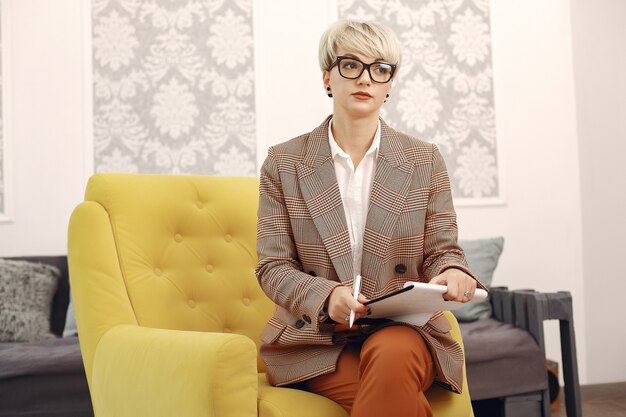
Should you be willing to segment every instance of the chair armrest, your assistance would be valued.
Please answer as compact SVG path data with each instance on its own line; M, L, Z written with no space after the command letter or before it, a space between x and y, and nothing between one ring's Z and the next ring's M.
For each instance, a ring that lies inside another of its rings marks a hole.
M257 401L258 391L256 346L252 340L242 335L157 329L128 325L118 325L109 330L100 340L94 356L92 399L95 415L106 416L203 416L238 417L257 416Z
M580 417L582 412L578 373L576 347L573 320L573 303L571 293L562 291L554 293L546 293L529 290L518 290L514 292L515 316L515 326L524 328L531 333L541 348L545 351L545 345L543 321L548 320L559 320L561 353L562 353L564 383L566 412L568 417Z
M573 318L573 306L572 297L569 292L543 293L528 289L509 291L507 287L496 287L491 290L490 295L494 313L493 317L497 320L512 324L529 332L543 351L545 352L545 344L543 322L547 320L559 320L561 351L562 355L566 410L568 417L580 417L582 413L577 364L577 359ZM544 415L549 415L549 402L544 400ZM544 398L548 396L547 389L544 394Z

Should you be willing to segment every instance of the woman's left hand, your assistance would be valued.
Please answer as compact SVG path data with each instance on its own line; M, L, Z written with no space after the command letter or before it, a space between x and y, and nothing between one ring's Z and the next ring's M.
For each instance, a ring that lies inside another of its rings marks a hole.
M442 273L430 280L431 284L447 285L447 292L443 294L443 298L450 301L457 301L465 303L473 299L477 285L477 283L475 279L461 270L454 268L449 268Z

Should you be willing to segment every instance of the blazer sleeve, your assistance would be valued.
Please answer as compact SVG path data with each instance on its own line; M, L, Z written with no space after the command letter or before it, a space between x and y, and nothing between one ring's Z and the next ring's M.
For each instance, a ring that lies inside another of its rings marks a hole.
M423 273L424 277L429 280L450 268L458 268L476 279L468 267L463 251L457 243L458 233L456 214L454 209L448 173L442 156L437 147L433 145L432 163L433 165L430 182L429 195L425 221L424 240L424 252ZM481 282L477 280L478 288L485 288Z
M324 303L335 287L342 284L322 277L315 277L302 272L302 267L299 261L291 225L289 214L287 209L279 172L272 148L270 148L268 155L261 169L257 231L257 249L259 260L256 270L256 275L260 285L270 299L304 321L312 326L313 330L318 331Z

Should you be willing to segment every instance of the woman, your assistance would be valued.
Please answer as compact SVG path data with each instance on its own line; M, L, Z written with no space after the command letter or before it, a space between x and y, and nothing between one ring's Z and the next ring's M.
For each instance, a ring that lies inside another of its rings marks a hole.
M278 306L261 336L261 354L266 364L270 384L308 390L332 398L354 416L432 416L424 391L435 381L455 392L462 390L462 350L449 334L450 325L442 313L436 313L426 325L420 327L387 321L367 320L366 301L399 288L408 280L448 285L446 299L466 302L472 299L478 283L471 275L457 241L457 228L447 172L442 157L435 146L390 129L379 116L381 107L389 97L402 60L398 40L388 28L372 22L340 21L330 27L320 39L319 57L325 91L333 101L333 113L314 131L270 148L261 173L257 250L260 257L256 275L264 291ZM353 298L352 286L357 275L363 276L358 301ZM350 328L347 323L351 310L356 313L357 325Z

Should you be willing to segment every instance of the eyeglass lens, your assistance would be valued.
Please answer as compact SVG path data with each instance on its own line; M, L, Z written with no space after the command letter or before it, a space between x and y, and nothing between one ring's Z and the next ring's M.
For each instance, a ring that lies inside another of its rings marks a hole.
M392 75L393 68L390 64L382 62L377 62L367 65L355 59L347 58L341 58L338 66L340 74L343 78L354 79L360 77L365 68L369 66L368 71L372 80L374 81L383 83L389 81Z

